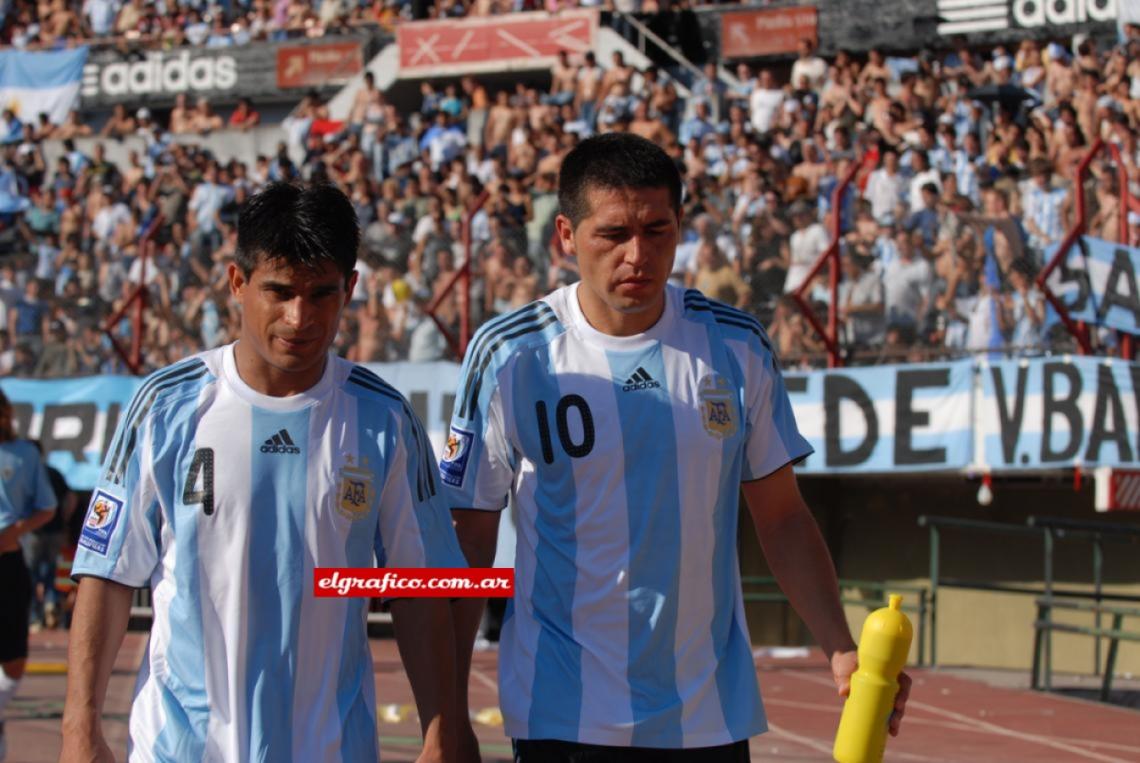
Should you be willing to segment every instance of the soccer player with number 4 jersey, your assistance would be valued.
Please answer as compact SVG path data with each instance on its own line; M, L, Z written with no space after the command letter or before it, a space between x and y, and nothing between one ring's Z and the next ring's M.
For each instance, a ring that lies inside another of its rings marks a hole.
M133 588L151 586L154 620L130 715L129 761L311 763L377 761L374 673L366 633L367 599L314 598L313 567L464 567L426 434L406 401L379 377L328 353L353 288L359 233L354 211L346 196L331 186L300 187L278 182L252 198L239 214L237 260L229 266L230 291L242 312L239 342L197 355L153 374L143 383L122 417L84 523L72 574L81 578L70 641L68 688L63 724L63 761L112 761L101 730L100 712L114 660L128 623ZM454 738L454 648L450 610L444 599L399 599L390 603L398 644L415 695L425 739L421 761L444 760Z
M649 761L708 763L748 761L748 738L767 730L742 600L736 541L741 488L771 570L830 660L837 688L843 694L856 667L856 651L839 600L835 571L813 517L799 494L792 466L812 451L796 427L776 357L761 324L745 313L668 283L680 229L681 177L663 150L635 135L613 133L585 140L565 157L560 174L558 232L563 248L577 258L582 281L484 325L468 348L440 473L470 565L487 566L493 557L499 512L513 495L518 516L515 595L504 618L499 651L500 702L518 763ZM481 602L468 600L455 605L460 665L459 717L466 717L465 680ZM471 728L460 728L460 760L479 758ZM896 734L910 684L905 675L891 726Z

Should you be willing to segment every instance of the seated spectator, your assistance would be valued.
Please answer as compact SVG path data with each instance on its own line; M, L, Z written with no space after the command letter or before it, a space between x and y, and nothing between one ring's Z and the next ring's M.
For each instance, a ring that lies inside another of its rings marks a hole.
M205 97L199 97L196 103L196 106L191 116L192 131L200 133L207 134L213 131L221 129L225 125L222 117L214 112L208 101Z
M697 256L697 271L693 280L694 287L712 299L744 309L748 305L751 295L751 289L743 280L714 242L703 240L699 245Z
M170 133L175 135L188 134L195 132L194 112L188 105L186 93L178 93L175 97L175 104L170 113L169 128Z
M128 114L124 105L120 103L113 107L112 114L99 133L99 137L109 137L121 140L133 134L138 126L136 120Z
M847 342L858 348L868 348L876 346L882 342L885 328L884 290L882 280L871 268L870 258L856 254L850 254L842 257L843 275L844 279L839 288L839 318L844 324Z
M886 268L883 273L884 300L887 324L911 327L916 330L920 329L930 305L932 273L929 263L917 250L914 234L900 230L895 236L894 241L898 256Z

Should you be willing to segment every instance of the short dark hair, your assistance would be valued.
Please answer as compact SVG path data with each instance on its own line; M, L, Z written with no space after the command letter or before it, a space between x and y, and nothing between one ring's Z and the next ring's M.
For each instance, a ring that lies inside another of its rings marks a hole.
M344 276L346 286L355 266L360 237L359 224L352 204L342 191L329 184L300 185L286 182L273 182L250 198L242 207L238 220L238 239L235 260L246 276L250 276L260 261L279 259L292 265L313 269L325 262L333 262Z
M642 137L629 133L608 133L585 139L568 153L563 161L559 176L559 211L568 218L574 228L590 212L586 198L587 188L627 189L668 188L674 212L679 214L681 207L682 179L676 164L658 145Z

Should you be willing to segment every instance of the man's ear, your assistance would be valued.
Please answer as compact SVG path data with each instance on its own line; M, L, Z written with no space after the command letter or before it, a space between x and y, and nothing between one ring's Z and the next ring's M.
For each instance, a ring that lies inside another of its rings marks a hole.
M232 261L228 266L227 272L231 293L234 299L240 303L245 289L248 285L248 280L240 267Z
M576 256L576 252L574 242L574 229L573 224L569 218L560 213L555 220L555 225L563 251Z
M344 301L344 306L347 307L351 300L359 277L359 271L353 270L348 281Z

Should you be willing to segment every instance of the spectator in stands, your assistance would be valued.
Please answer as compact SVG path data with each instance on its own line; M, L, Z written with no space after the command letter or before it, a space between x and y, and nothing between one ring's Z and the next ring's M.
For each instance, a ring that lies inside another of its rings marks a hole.
M870 268L871 258L853 253L842 258L844 279L840 286L838 297L839 303L839 319L843 322L847 342L858 350L876 346L882 342L884 331L884 294L882 278Z
M811 207L805 201L798 201L790 209L794 230L791 234L789 245L790 260L783 292L792 292L801 286L813 266L829 245L830 239L824 227L816 220Z
M1030 166L1031 180L1023 193L1021 202L1025 229L1028 234L1028 244L1040 262L1046 248L1055 243L1059 242L1064 233L1063 207L1067 196L1066 190L1051 187L1053 168L1047 159L1038 159Z
M900 230L895 234L894 241L897 257L887 265L883 275L884 303L888 325L905 326L917 332L922 328L930 302L933 275L928 260L917 250L921 243L921 236Z
M260 115L254 108L249 98L244 97L239 100L237 105L231 114L228 123L230 127L244 131L246 131L260 124Z
M901 203L904 197L905 179L900 171L897 151L888 147L882 154L882 166L871 173L863 195L871 203L871 215L881 224L894 222Z

